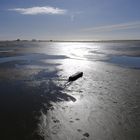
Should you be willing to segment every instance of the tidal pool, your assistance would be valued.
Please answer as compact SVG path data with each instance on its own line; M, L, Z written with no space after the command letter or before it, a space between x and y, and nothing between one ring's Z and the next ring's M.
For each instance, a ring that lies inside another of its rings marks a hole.
M110 60L109 61L109 62L114 63L119 65L128 67L133 68L137 68L135 69L140 68L140 57L125 56L112 56Z

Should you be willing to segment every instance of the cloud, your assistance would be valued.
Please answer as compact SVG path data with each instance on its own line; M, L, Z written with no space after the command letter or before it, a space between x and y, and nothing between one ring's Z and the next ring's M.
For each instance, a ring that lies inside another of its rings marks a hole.
M82 29L82 31L91 32L89 31L94 32L108 32L120 30L136 29L140 29L140 21L136 21L138 22L133 22L125 23L117 24L102 26L94 27Z
M78 16L84 12L80 11L77 11L75 12L71 12L70 15L71 21L75 21L73 20Z
M21 13L19 14L28 15L32 15L45 14L58 15L62 15L66 13L67 11L64 9L57 8L49 6L44 6L46 7L38 7L24 8L20 8L8 9L11 11L15 11Z

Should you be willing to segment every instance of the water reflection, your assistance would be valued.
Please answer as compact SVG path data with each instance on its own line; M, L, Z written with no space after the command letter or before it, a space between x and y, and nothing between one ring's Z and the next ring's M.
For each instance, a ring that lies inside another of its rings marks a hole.
M42 137L37 133L36 133L38 126L38 122L41 114L39 113L43 112L45 115L52 106L52 102L56 103L57 102L67 101L71 101L75 102L76 100L73 96L69 95L65 92L64 91L64 86L56 84L56 82L53 78L57 79L58 78L57 71L52 71L50 72L42 70L38 74L32 75L32 80L27 79L23 81L19 80L1 81L0 84L0 88L1 92L0 99L1 105L0 107L2 111L1 118L1 127L6 129L0 129L2 133L3 132L7 132L6 138L15 139L19 139L23 140L28 139L38 139ZM10 114L10 119L9 117Z
M33 48L25 48L21 48L24 50L22 54L17 52L12 56L0 58L1 75L5 73L0 81L0 92L1 90L0 99L1 105L0 107L2 111L0 115L1 115L1 127L0 131L4 134L2 135L6 139L19 139L23 140L28 139L43 139L42 135L39 135L37 131L39 123L39 119L42 115L42 113L46 114L48 110L52 108L52 103L67 101L71 101L75 102L77 100L73 96L66 93L64 85L60 81L58 73L61 70L56 67L62 65L59 60L61 59L63 60L67 58L66 56L58 54L54 55L36 53L31 53L26 54L28 49L31 51L31 49L35 52L34 49L34 45ZM65 83L67 79L64 79Z
M112 56L110 60L109 61L109 62L117 64L122 66L126 66L132 68L140 68L140 57L125 56Z
M96 61L106 59L106 56L116 52L120 54L123 53L118 49L113 50L113 43L108 48L108 44L92 43L45 43L47 42L40 43L18 43L6 44L4 51L0 51L0 62L0 103L1 117L0 122L1 126L0 131L4 139L12 139L14 140L19 139L23 140L28 139L38 140L45 139L57 139L62 140L69 139L85 139L89 137L91 139L132 139L134 134L130 138L125 134L132 130L137 133L139 126L138 122L139 118L139 94L140 89L139 82L139 71L135 71L131 69L124 69L119 67L115 67L104 62ZM85 75L67 86L64 86L67 81L69 76L78 71L82 71ZM13 47L13 51L7 52L6 48L11 50Z

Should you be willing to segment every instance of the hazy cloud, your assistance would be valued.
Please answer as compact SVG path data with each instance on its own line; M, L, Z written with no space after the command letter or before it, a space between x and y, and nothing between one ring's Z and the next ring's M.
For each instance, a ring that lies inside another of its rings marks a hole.
M107 32L119 30L123 30L134 29L138 29L139 28L140 30L140 21L136 21L138 22L133 22L118 24L110 25L102 26L87 28L81 30L83 31L90 32L88 31L97 32Z
M57 8L49 6L44 6L46 7L38 7L24 8L20 8L8 9L11 11L15 11L21 13L19 14L30 15L45 14L60 15L62 15L66 13L67 11L64 9Z
M78 16L84 12L80 11L75 11L77 12L72 12L70 13L71 21L75 21L73 20Z

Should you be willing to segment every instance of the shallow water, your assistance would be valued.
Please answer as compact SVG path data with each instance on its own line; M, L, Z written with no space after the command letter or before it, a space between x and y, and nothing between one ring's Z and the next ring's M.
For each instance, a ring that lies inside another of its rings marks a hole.
M109 61L109 62L117 64L123 66L125 66L133 68L140 68L140 57L125 56L113 56Z
M140 93L140 70L135 68L139 66L140 47L140 41L133 42L129 41L127 42L93 43L59 42L0 42L0 125L0 138L8 140L28 140L26 139L35 140L62 140L71 139L75 140L79 139L114 140L140 140ZM84 73L83 77L67 85L65 85L69 76L78 71L82 71Z

